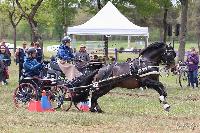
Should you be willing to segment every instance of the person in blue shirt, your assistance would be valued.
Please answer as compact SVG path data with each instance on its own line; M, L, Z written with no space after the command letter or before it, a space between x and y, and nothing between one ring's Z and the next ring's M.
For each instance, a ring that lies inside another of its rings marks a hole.
M72 51L70 47L71 43L71 38L69 36L65 36L62 40L62 44L60 45L56 56L58 59L58 61L57 62L60 68L65 75L68 80L71 80L81 75L81 74L71 62L74 60L74 56Z
M69 36L65 36L62 40L62 44L60 45L57 53L57 57L61 60L69 62L73 60L74 58L73 52L71 48L70 49L71 39Z
M37 62L36 58L35 60L37 53L37 52L35 48L29 48L27 51L27 57L24 62L23 65L23 67L25 71L24 75L27 77L34 77L34 76L38 77L40 75L40 71L41 71L43 67L42 63Z

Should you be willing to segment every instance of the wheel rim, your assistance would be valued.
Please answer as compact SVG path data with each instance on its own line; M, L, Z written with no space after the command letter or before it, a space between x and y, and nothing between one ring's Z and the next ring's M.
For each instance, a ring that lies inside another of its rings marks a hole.
M15 90L13 97L14 103L17 108L24 107L22 108L26 108L28 107L28 103L32 100L34 100L36 97L36 91L35 89L31 84L27 83L23 83L19 85Z
M72 104L72 98L71 91L66 87L62 85L59 85L55 86L51 92L51 94L49 96L50 101L53 108L58 110L61 109L67 111L71 108Z

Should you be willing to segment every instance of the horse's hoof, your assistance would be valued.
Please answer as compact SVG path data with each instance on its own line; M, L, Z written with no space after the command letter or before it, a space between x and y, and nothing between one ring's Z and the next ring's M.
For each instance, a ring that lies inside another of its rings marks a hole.
M164 104L164 110L168 112L170 111L170 105L168 104Z
M96 112L98 111L94 108L90 109L90 112Z
M106 113L104 111L100 110L96 111L99 113Z

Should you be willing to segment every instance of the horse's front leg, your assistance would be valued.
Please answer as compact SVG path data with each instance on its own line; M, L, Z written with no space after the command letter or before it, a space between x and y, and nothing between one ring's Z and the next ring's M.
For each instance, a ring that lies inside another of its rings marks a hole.
M100 96L99 97L100 92L98 91L94 91L92 94L91 101L91 105L90 110L91 112L95 112L102 113L103 112L98 104L98 102L97 101Z
M93 112L103 113L104 111L103 112L98 103L98 98L108 93L112 88L111 86L108 87L100 88L96 90L92 93L91 102L91 106L90 111Z
M167 103L166 99L167 95L166 89L165 91L165 88L161 82L147 78L143 79L141 81L141 86L145 86L149 88L151 88L155 90L159 93L160 97L159 98L160 101L163 105L163 107L165 111L169 111L170 107L171 106Z

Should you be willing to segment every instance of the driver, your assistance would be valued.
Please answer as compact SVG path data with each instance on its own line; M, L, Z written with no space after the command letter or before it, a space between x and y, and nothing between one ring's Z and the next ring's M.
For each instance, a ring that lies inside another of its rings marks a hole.
M86 65L90 60L89 54L88 54L86 50L86 46L83 44L80 45L80 49L75 55L75 65L78 70L82 72Z
M23 62L23 67L25 71L25 76L32 77L41 75L40 74L40 72L43 67L42 63L38 63L36 59L37 52L35 48L32 47L28 49L27 52L27 59L26 57L24 64Z
M62 44L60 45L56 56L57 56L58 60L59 61L57 61L60 68L65 75L67 79L71 81L73 79L76 77L80 77L78 76L82 75L76 68L72 63L72 62L74 58L74 56L70 47L71 43L71 38L69 36L65 36L62 40Z

